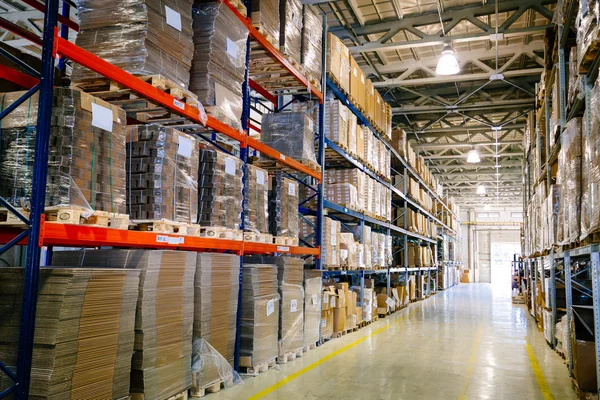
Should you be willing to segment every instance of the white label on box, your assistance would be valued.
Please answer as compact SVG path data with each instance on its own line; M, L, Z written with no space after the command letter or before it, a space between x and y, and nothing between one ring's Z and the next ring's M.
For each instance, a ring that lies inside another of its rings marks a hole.
M277 251L280 252L287 252L291 249L287 246L277 246Z
M323 294L323 299L324 303L329 304L329 295L326 293Z
M292 312L292 313L297 311L297 301L296 299L292 299L290 302L290 312Z
M185 110L185 103L177 99L173 99L173 105L182 110Z
M238 47L235 41L231 40L228 36L226 42L226 51L227 53L232 59L237 60L238 56Z
M260 170L256 170L256 180L257 184L262 185L266 184L265 183L265 179L264 172Z
M267 302L266 311L266 315L269 316L274 312L275 308L275 301L272 299Z
M335 299L336 299L335 297L331 297L330 300L330 305L331 307L335 307Z
M180 31L182 31L181 15L177 12L169 7L165 5L166 23L176 29Z
M326 319L321 319L321 328L325 328L326 326L326 321L327 323Z
M235 160L229 157L226 157L225 160L225 173L229 174L230 175L235 175L236 167L236 165Z
M284 154L280 154L280 159L282 160L286 160L286 156Z
M357 76L357 69L355 66L353 69L353 73L356 78Z
M107 131L112 133L113 127L113 116L112 109L105 107L98 104L92 103L92 125L99 128Z
M190 158L192 154L193 144L192 140L188 138L182 136L178 136L178 143L179 143L178 147L177 154L182 156L186 158Z
M388 297L387 298L385 301L385 302L389 307L393 307L395 306L395 302L392 298Z
M361 75L361 83L365 84L363 83L365 83L365 79L364 75Z
M293 196L297 195L296 194L296 185L293 183L289 183L288 186L288 195Z
M349 50L348 48L344 46L343 49L344 54L347 58L349 55Z
M316 294L312 294L312 304L316 304L314 305L318 304L318 295Z

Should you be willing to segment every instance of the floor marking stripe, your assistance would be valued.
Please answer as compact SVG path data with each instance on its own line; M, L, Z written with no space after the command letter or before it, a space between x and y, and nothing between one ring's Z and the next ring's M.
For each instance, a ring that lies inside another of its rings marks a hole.
M530 343L526 337L526 343L525 343L528 356L530 363L539 387L542 392L543 396L545 400L553 400L554 397L541 369L538 362L533 349Z
M473 344L471 353L469 357L468 362L466 373L465 382L462 388L458 398L460 400L467 400L467 393L472 377L474 370L477 357L477 352L481 341L483 330L483 325L480 324L475 337Z
M288 376L280 381L248 398L248 400L257 400L271 393L295 379L304 374L342 353L354 347L367 339L376 335L388 329L397 323L403 320L415 312L417 308L415 308L387 325L380 328L363 337L362 337L351 343L333 352L302 369Z

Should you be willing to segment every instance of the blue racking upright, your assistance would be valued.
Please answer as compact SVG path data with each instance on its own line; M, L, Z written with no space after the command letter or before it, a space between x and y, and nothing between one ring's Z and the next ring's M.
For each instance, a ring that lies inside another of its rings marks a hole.
M24 224L25 229L0 226L0 255L15 245L26 245L26 257L17 365L16 372L0 361L0 371L10 377L15 383L0 393L0 399L12 394L18 399L27 399L30 382L37 296L42 249L46 246L50 252L52 246L93 247L103 246L226 252L237 254L290 254L314 257L319 268L321 213L317 208L316 247L293 246L185 236L176 238L155 233L56 223L46 223L44 212L50 117L52 111L55 67L57 59L59 68L64 68L68 60L82 65L183 117L203 131L191 131L206 141L214 141L214 135L207 139L205 131L217 132L239 143L239 152L245 170L250 148L276 161L279 165L308 177L318 198L318 207L323 205L321 172L275 150L248 135L250 124L250 88L272 100L285 93L272 94L260 87L252 78L247 57L244 87L244 105L242 123L247 130L240 132L214 118L203 114L203 110L181 103L177 99L69 42L67 28L77 30L78 26L69 17L71 7L77 7L71 0L63 0L62 15L59 15L59 0L47 0L45 6L37 1L24 0L25 4L35 3L34 7L44 13L44 29L42 38L0 17L1 27L42 47L41 72L36 70L4 50L0 50L0 54L18 65L24 73L5 67L0 67L0 77L8 79L29 89L19 100L0 112L0 120L33 95L39 91L39 106L29 218L0 197L0 206L4 207ZM319 111L322 117L324 93L310 84L309 80L258 32L251 24L249 19L242 15L226 0L222 0L240 19L249 30L248 49L251 41L257 44L281 67L282 72L296 80L313 97L319 101ZM319 150L319 161L323 160L323 124L320 123L316 134ZM239 353L239 338L236 338L236 366ZM240 287L243 278L240 270ZM58 26L61 22L60 37Z

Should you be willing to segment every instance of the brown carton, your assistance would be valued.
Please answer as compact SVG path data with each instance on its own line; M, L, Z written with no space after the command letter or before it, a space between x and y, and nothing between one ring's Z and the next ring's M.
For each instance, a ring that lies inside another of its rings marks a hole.
M337 308L333 310L333 332L335 333L344 331L346 328L346 320L347 316L346 309L345 307L343 308Z

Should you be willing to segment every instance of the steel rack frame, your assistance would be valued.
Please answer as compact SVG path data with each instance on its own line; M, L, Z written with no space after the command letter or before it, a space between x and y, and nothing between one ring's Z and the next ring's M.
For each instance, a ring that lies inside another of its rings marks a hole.
M0 371L12 379L15 383L0 393L0 399L12 394L18 399L27 399L29 391L39 275L42 247L63 246L86 247L104 246L227 252L240 255L258 253L310 255L320 259L320 220L317 225L317 246L312 248L259 243L158 234L151 232L125 231L81 225L46 223L44 214L47 160L55 65L58 58L58 68L64 69L66 60L80 64L123 86L202 127L222 134L240 143L241 160L247 161L248 148L252 148L286 166L310 177L317 183L319 204L322 204L321 180L322 174L248 136L247 132L240 132L210 116L204 116L199 109L183 104L173 97L67 41L69 28L78 29L78 25L69 19L70 8L75 6L71 1L63 0L62 15L59 15L59 0L47 0L45 4L30 0L25 1L44 13L44 26L42 38L0 17L0 26L41 46L41 72L37 71L3 50L0 55L8 57L26 72L20 72L7 67L0 67L0 78L11 80L29 90L18 100L0 113L0 120L34 94L39 92L39 104L30 213L29 219L22 215L4 199L0 198L0 205L6 208L26 225L26 230L1 227L0 232L0 255L15 245L26 245L26 256L18 352L17 371L13 371L0 361ZM251 39L256 41L314 96L321 101L321 113L324 93L310 87L309 81L293 66L250 24L249 20L238 14L249 30ZM273 95L263 90L246 75L245 88L249 94L249 87L263 93L268 100L274 99ZM245 101L243 126L248 127L249 102ZM234 10L227 0L222 1ZM236 361L239 353L236 343ZM324 130L320 123L319 132Z

